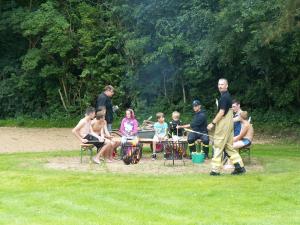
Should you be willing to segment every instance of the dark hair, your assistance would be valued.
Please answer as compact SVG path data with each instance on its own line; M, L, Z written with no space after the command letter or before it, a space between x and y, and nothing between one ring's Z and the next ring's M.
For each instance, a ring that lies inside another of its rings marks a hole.
M107 109L106 108L105 106L99 106L97 110L97 112L101 112Z
M240 101L236 99L233 99L232 102L232 104L236 104L240 105Z
M91 115L90 114L95 112L95 108L93 107L88 107L86 110L85 114L87 115Z
M98 111L96 115L96 119L99 120L105 118L105 113L102 111L103 112L99 111Z

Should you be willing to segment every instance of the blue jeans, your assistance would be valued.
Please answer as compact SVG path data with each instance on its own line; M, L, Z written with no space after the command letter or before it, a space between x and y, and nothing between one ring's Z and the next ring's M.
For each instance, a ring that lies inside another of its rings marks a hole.
M107 124L107 128L109 132L112 132L112 124Z

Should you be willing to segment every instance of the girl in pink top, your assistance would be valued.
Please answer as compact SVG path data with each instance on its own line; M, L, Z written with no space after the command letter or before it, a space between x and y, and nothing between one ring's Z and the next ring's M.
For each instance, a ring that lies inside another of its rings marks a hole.
M131 109L127 109L126 111L126 115L123 119L121 123L120 131L122 135L122 143L124 143L128 140L126 139L135 139L133 138L137 135L138 129L138 122L135 118L134 111Z

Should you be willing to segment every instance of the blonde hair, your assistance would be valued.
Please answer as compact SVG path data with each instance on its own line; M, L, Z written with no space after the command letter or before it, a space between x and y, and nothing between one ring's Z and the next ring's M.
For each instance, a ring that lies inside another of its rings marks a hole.
M159 119L163 117L164 117L164 113L160 112L156 113L156 118Z
M114 91L114 87L111 85L107 85L106 87L105 85L104 91Z
M220 78L219 81L223 81L226 82L227 86L228 84L228 80L225 78Z
M176 118L179 119L180 117L180 113L178 111L174 111L172 114L172 118Z
M247 111L243 111L240 113L240 117L245 120L248 120L248 112Z

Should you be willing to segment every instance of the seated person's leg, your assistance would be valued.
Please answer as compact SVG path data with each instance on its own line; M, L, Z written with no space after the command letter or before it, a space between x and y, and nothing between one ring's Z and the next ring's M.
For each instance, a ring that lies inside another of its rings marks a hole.
M206 135L202 135L201 139L202 141L203 151L205 155L205 158L208 158L209 150L209 137Z
M103 146L99 152L96 156L96 158L100 159L101 155L102 156L106 158L109 158L110 156L110 150L112 147L111 143L107 142L105 142Z
M245 138L243 138L243 139L233 143L233 148L237 149L247 146L251 145L251 141Z
M196 133L192 133L192 132L188 134L188 140L187 138L190 154L190 158L192 154L192 152L196 152L196 149L195 142L197 139L197 135Z
M156 145L159 141L159 139L157 135L154 135L153 140L153 147L152 160L155 160L156 158Z
M126 136L122 136L121 141L122 144L125 144L127 141L127 137Z
M107 152L107 159L108 157L111 162L113 159L113 152L114 150L113 145L113 141L112 141L108 139L106 139L105 142L109 143L111 147L109 149Z
M234 149L238 149L244 147L244 145L243 141L239 140L240 141L237 141L233 143L233 147Z
M100 148L103 146L104 142L100 142L97 137L94 136L90 134L87 134L89 135L85 135L87 136L83 138L88 140L87 144L92 144L97 148L97 152L99 152Z

